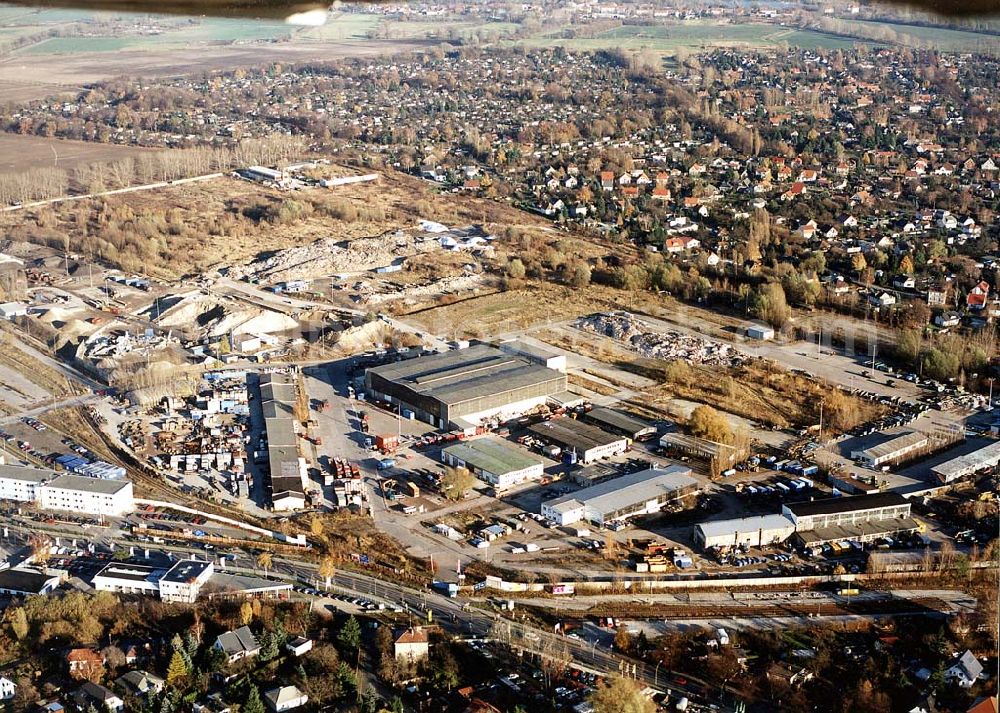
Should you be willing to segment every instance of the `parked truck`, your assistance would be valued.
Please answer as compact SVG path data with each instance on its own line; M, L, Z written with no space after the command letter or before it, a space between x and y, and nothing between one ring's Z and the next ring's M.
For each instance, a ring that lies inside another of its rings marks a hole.
M436 580L433 583L433 588L443 594L451 598L456 598L458 594L458 584Z

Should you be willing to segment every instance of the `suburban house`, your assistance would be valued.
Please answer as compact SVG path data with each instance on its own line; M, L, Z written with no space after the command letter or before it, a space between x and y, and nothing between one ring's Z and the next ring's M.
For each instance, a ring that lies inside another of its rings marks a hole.
M976 699L966 713L1000 713L1000 707L998 707L998 698L995 696L985 696Z
M429 653L429 639L427 631L419 626L404 630L394 641L394 649L395 657L412 663L427 658Z
M892 294L888 292L881 292L879 293L874 293L869 296L869 303L873 306L878 308L891 306L896 304L897 298Z
M970 290L966 300L967 307L971 310L982 310L986 305L989 294L989 285L984 280Z
M81 711L87 711L92 707L100 712L117 713L124 708L124 701L116 694L104 686L87 681L76 691L71 695L77 708Z
M9 678L0 676L0 701L5 701L13 699L16 693L16 684Z
M959 325L961 319L959 313L952 311L946 311L936 315L933 320L934 324L939 327L946 328L954 327Z
M134 670L126 673L115 680L115 683L121 688L134 695L143 697L152 694L159 693L163 688L165 684L165 680L153 674L139 670Z
M232 631L226 632L218 636L214 646L225 653L230 663L246 658L258 656L262 646L248 627L244 626Z
M79 679L95 677L103 671L105 661L102 655L93 649L87 648L74 648L67 652L65 658L70 676Z
M927 295L927 303L931 306L944 306L948 304L950 289L946 283L942 285L935 285L928 288Z
M955 663L945 671L945 679L956 682L960 687L966 688L970 688L980 676L983 672L983 666L971 651L967 650L960 656L959 656Z
M308 702L308 696L293 685L268 690L264 695L265 702L270 710L276 713L280 713L298 708L304 705Z

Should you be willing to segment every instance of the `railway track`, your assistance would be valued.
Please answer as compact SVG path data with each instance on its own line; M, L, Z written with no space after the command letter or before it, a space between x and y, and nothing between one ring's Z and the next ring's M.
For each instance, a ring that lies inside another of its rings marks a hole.
M623 613L621 607L598 607L587 611L588 616L607 617L621 617L630 616L653 619L720 619L757 617L764 618L812 618L817 617L940 614L952 613L953 607L939 597L897 598L896 597L834 601L820 601L815 603L795 602L769 602L738 604L708 604L649 606Z

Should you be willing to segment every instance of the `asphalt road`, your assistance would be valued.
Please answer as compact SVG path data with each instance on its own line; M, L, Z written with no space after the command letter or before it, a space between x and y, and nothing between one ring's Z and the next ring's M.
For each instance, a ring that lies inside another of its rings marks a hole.
M625 670L646 686L688 697L695 703L698 690L707 688L707 684L689 675L684 676L688 682L684 686L676 683L677 676L668 671L656 670L640 661L627 658L613 652L595 640L588 641L546 631L522 621L501 618L500 614L486 611L460 599L447 597L432 590L422 590L384 581L357 572L340 570L330 582L337 589L388 604L398 605L421 620L435 623L453 634L467 637L496 639L516 650L558 660L603 675L615 675ZM269 578L303 582L317 588L323 588L315 562L275 555ZM144 546L126 539L116 529L90 535L99 552ZM0 543L14 546L26 543L30 533L22 523L2 517L0 525L8 525L7 536ZM241 553L221 571L227 571L262 575L250 554ZM208 556L204 550L196 547L169 544L156 546L157 550L172 552L176 557ZM50 534L60 533L64 539L76 538L82 547L80 528L44 526ZM335 602L321 597L317 599L320 605Z

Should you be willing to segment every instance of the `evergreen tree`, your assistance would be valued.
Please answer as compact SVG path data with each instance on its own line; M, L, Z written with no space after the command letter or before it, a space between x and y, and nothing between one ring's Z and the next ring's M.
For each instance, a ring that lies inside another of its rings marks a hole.
M360 639L361 633L359 624L355 617L351 614L341 627L338 633L338 641L344 652L351 651L356 651L360 645Z
M359 703L359 706L361 713L377 713L379 706L379 700L373 688L368 687L363 694Z
M242 713L265 713L264 706L258 689L255 685L251 685L246 699L241 709Z
M265 630L260 636L259 640L261 647L258 657L263 662L271 661L278 656L278 648L276 636L271 632Z

